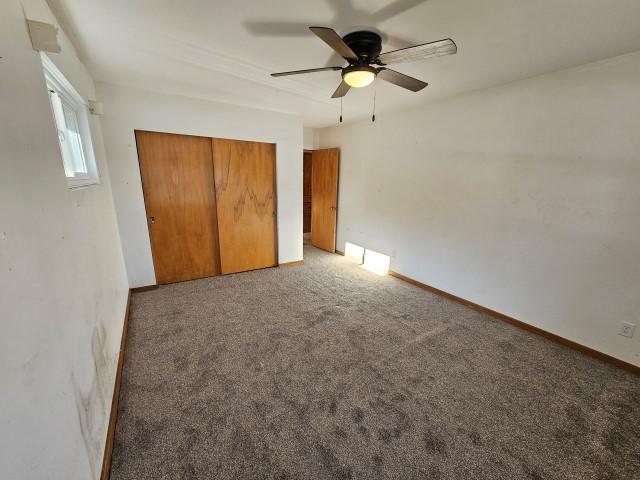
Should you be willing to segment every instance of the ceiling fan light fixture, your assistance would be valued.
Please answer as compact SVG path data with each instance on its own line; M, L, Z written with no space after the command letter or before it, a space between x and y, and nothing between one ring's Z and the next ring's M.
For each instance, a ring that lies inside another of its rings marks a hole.
M365 65L353 66L345 68L342 73L342 77L345 83L347 83L350 87L359 88L368 86L373 82L378 71L373 67Z

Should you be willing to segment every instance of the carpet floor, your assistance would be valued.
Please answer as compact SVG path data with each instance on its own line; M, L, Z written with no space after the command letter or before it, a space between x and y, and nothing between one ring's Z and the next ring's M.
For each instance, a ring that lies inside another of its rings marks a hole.
M304 266L256 271L175 284L133 296L111 476L113 480L182 479L640 479L640 378L391 277L379 277L342 258L306 246Z

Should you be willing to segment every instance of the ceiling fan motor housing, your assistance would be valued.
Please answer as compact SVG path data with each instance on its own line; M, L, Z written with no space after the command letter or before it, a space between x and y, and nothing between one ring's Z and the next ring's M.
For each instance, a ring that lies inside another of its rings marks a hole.
M377 33L369 31L355 31L344 36L343 40L360 59L364 61L364 63L373 61L380 54L382 47L382 39Z

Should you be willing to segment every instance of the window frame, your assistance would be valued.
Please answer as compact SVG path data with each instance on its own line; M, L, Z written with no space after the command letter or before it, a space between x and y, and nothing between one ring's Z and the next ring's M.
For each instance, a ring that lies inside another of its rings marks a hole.
M52 118L58 136L58 126L51 98L50 90L54 91L58 96L63 104L71 109L75 115L78 126L80 140L84 163L87 171L85 175L71 177L67 176L67 163L60 140L58 139L64 175L69 189L83 188L92 185L97 185L101 183L94 152L89 117L89 110L86 102L53 62L45 53L41 51L41 57L48 96L50 102Z

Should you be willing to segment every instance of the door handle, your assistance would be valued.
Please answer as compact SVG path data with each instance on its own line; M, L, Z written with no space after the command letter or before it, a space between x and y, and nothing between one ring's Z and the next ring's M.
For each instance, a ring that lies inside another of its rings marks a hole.
M333 206L332 206L329 208L333 211L336 211L337 209L337 207Z
M153 216L150 217L150 222L151 224L155 224L155 217Z

